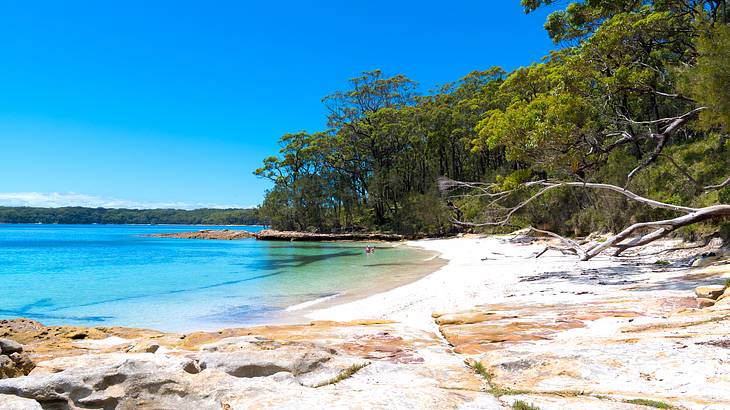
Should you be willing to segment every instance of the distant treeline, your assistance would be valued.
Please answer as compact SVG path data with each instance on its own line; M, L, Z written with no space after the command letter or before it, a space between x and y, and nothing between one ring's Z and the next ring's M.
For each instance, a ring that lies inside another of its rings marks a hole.
M261 224L257 209L201 209L191 210L169 209L118 209L74 207L47 208L25 207L0 207L0 223L33 223L56 224L193 224L220 225L254 225Z

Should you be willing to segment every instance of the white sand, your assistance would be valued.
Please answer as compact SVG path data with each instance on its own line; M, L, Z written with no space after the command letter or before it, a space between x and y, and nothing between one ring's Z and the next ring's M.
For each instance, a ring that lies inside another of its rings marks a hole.
M521 279L551 272L572 272L599 269L604 273L607 269L630 270L633 279L647 280L650 271L645 268L621 266L621 262L615 258L600 256L586 262L580 262L577 257L563 255L556 252L549 252L538 259L529 257L543 248L543 245L523 245L505 241L507 237L493 237L481 238L463 238L411 241L408 245L441 252L441 257L448 260L448 264L435 272L417 281L383 293L377 294L352 302L312 311L306 315L308 319L342 321L378 318L395 320L405 325L427 330L435 330L435 324L430 314L435 311L453 311L470 308L476 305L508 302L533 303L576 301L576 294L586 293L580 300L611 296L621 296L623 292L616 286L597 286L573 280L555 280L555 286L546 286L546 281L520 281ZM686 293L686 291L667 292L669 293ZM621 278L626 275L614 275Z

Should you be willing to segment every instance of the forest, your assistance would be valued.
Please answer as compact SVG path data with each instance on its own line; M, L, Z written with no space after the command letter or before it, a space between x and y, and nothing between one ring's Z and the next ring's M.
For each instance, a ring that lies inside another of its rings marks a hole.
M190 210L168 209L123 209L72 207L51 208L29 207L0 207L0 223L32 223L55 224L183 224L192 225L196 224L215 225L256 225L261 223L256 209L202 209Z
M555 49L541 61L509 72L497 67L478 70L429 92L419 94L417 82L401 74L390 76L375 69L352 79L348 89L332 93L321 100L327 109L327 130L282 135L279 154L266 158L254 174L273 181L259 212L274 228L323 232L372 230L417 235L441 235L465 230L500 231L530 226L576 237L597 231L616 232L629 224L675 216L674 212L730 203L730 11L725 1L687 0L591 0L563 2L552 0L521 0L525 12L563 5L549 15L544 27L555 43ZM714 218L678 230L691 236L728 231L727 218ZM625 192L677 207L656 207L632 200ZM590 189L604 183L627 191ZM548 181L569 181L555 189L545 187Z

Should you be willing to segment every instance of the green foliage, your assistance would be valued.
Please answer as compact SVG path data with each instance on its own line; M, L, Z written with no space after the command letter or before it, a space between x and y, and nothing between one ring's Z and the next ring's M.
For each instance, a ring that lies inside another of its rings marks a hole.
M473 72L426 95L416 95L415 82L402 75L388 77L379 71L366 72L350 81L350 88L324 97L329 129L324 132L283 135L279 155L267 158L255 174L273 181L260 212L275 228L326 231L361 230L391 230L411 235L440 234L456 231L452 219L475 221L500 219L506 206L519 204L535 192L518 188L523 182L540 179L580 180L625 186L638 194L666 202L696 207L730 202L730 188L708 192L702 187L723 182L730 167L730 93L730 32L726 2L704 1L587 0L570 2L547 17L546 28L555 41L566 45L539 62L508 73L498 68ZM623 229L628 223L669 217L674 214L632 203L620 194L561 188L531 202L510 221L515 226L531 225L574 235ZM495 182L491 193L513 190L512 203L496 204L489 195L442 198L434 183L441 175L454 180ZM687 236L700 236L718 229L718 225L700 224L682 229ZM522 0L526 13L557 2L553 0ZM704 105L700 121L690 113ZM490 233L510 229L489 227Z
M691 96L701 104L710 108L701 114L703 125L707 128L721 127L725 132L730 131L730 75L730 28L726 25L716 25L698 38L696 45L698 56L696 65L688 73L685 87Z
M532 405L520 400L516 400L512 405L513 410L540 410L539 407Z
M525 182L530 180L533 175L533 171L529 169L519 169L506 176L497 175L496 180L499 190L504 191L514 190L515 189Z
M632 399L630 400L625 400L626 403L640 405L662 409L670 409L675 408L669 404L663 402L647 399Z
M198 224L209 225L257 225L266 223L259 215L258 209L203 209L189 210L167 209L119 209L72 207L50 208L18 207L0 207L0 223L32 223L55 224L181 224L194 225Z

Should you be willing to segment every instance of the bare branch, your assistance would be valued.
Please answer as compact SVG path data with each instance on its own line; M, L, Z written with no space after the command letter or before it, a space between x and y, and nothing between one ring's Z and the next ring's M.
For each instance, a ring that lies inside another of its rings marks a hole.
M722 189L727 186L730 185L730 177L728 177L725 181L720 184L714 185L705 186L703 189L706 190L717 190Z
M610 238L606 241L593 248L588 251L582 260L587 260L599 254L606 249L613 247L618 249L617 254L628 248L640 246L644 245L665 236L678 228L699 222L709 219L726 217L730 216L730 205L717 205L699 209L695 212L672 219L633 224L620 233ZM633 239L626 243L623 242L637 231L653 228L657 228L649 233Z
M559 240L566 246L564 248L560 248L552 246L548 246L542 251L537 254L534 258L538 258L548 250L552 249L560 251L565 254L566 253L571 253L577 255L581 257L581 259L585 257L586 253L584 249L576 242L550 231L542 230L530 226L527 231L532 231L540 233L546 235L550 236Z
M551 249L578 255L582 261L588 260L610 248L616 249L616 256L627 249L642 246L661 238L681 227L710 219L730 217L730 205L721 204L702 208L694 208L670 204L643 197L615 185L597 183L552 181L543 180L524 183L520 188L541 187L538 191L525 200L510 208L506 208L506 213L500 220L481 223L474 223L458 221L453 222L463 226L475 227L490 226L507 226L514 214L532 202L551 190L562 187L579 187L603 190L607 190L618 193L632 200L657 208L665 209L686 214L675 218L657 221L637 223L630 226L602 243L592 243L585 248L576 242L552 232L529 227L530 231L538 232L560 240L564 247L548 246L534 257L538 257ZM473 187L467 181L451 185L463 188ZM730 177L724 183L719 185L730 185ZM505 197L500 197L489 204L491 205ZM633 236L643 231L650 231L647 233ZM509 192L517 192L519 188Z

